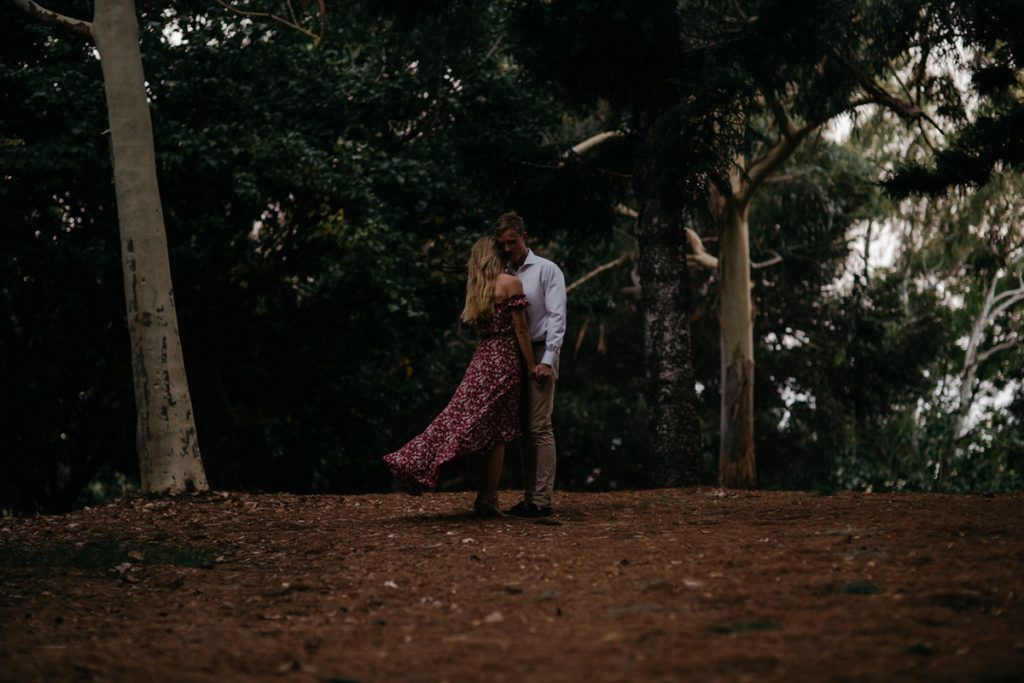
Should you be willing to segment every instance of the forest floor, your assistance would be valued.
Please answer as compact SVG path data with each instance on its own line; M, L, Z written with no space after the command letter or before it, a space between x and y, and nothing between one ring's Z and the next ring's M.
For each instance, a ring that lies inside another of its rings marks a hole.
M630 681L1024 681L1024 496L842 494L827 496L793 492L738 492L701 488L556 495L557 517L536 521L476 519L467 514L473 494L326 496L214 494L158 499L136 497L66 515L0 520L0 681ZM503 503L511 505L518 495L504 490Z

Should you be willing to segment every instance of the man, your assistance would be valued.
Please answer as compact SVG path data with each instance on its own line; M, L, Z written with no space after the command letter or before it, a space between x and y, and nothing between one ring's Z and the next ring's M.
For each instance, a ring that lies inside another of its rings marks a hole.
M556 453L551 417L559 364L559 354L566 331L566 293L564 275L556 264L535 254L527 245L527 234L523 219L514 212L501 214L495 225L495 235L507 261L507 272L520 278L528 303L527 314L536 365L535 373L524 389L523 416L524 423L523 454L524 499L508 511L510 515L529 518L550 516L552 509L552 494L555 475Z

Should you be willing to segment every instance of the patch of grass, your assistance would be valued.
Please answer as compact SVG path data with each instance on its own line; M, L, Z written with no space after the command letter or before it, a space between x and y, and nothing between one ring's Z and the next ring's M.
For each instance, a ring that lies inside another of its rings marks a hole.
M838 490L835 486L829 483L818 482L811 486L810 492L814 495L821 496L834 496Z
M883 591L877 585L869 581L864 580L845 583L832 584L828 588L828 592L832 594L863 595L874 595L879 594Z
M934 650L930 644L920 641L912 644L906 647L905 650L908 654L913 654L921 656L929 656L933 654Z
M152 564L185 567L210 568L214 565L213 553L208 550L194 547L190 545L156 545L142 549L144 564Z
M112 569L124 563L209 568L214 565L213 552L186 544L127 545L111 537L102 537L85 543L64 542L41 548L12 548L0 555L0 565L19 567L42 567L99 570Z
M765 630L773 630L779 628L779 624L773 621L765 619L751 619L717 624L711 627L712 632L723 634L731 634L750 631Z

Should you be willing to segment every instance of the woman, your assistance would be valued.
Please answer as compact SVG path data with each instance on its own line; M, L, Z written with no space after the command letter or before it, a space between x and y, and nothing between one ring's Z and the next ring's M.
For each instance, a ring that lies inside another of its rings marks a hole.
M519 405L525 369L532 375L535 367L525 311L527 303L520 280L503 272L503 265L494 237L483 237L473 245L467 265L468 275L465 303L460 319L477 327L479 342L464 377L448 405L424 432L397 451L384 456L385 462L401 485L410 491L435 487L442 467L470 457L478 459L479 492L474 505L474 513L484 517L502 517L497 494L506 442L520 435Z

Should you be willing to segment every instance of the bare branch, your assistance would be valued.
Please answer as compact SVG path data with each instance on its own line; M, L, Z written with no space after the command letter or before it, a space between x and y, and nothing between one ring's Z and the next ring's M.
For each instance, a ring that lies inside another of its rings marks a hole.
M1010 307L1023 300L1024 300L1024 289L1010 290L1010 295L993 307L988 317L988 321L992 321L996 319ZM1004 292L998 298L1005 296L1009 292ZM994 303L996 299L993 299L993 305Z
M749 166L746 173L748 181L736 200L741 203L748 202L754 191L763 183L766 178L791 156L805 137L820 124L810 123L798 128L793 125L788 119L780 122L783 134L778 141L759 158L752 162Z
M483 62L487 62L496 52L502 44L503 36L500 34L491 46L486 53L484 57Z
M900 77L896 71L891 65L887 68L893 76L896 82L900 87L907 99L907 101L911 101L918 103L919 101L910 90Z
M992 305L998 305L1002 303L1004 299L1018 299L1024 296L1024 283L1022 286L1018 288L1004 291L994 297L992 301Z
M902 100L893 96L876 83L868 78L861 78L861 86L868 95L871 100L890 109L902 118L909 119L916 119L921 117L924 113L918 105L911 100Z
M630 277L633 284L634 285L621 288L622 293L639 299L642 294L642 287L638 269L635 263L630 272Z
M703 244L701 237L692 229L686 227L685 232L687 241L693 254L686 254L686 260L688 265L695 265L710 270L716 270L719 262L717 258L707 252Z
M868 97L862 97L851 100L844 111L848 111L870 104L874 105L878 103L872 98Z
M1012 348L1018 344L1020 340L1016 337L1011 337L979 354L975 363L976 367L981 365L992 356L1001 351Z
M315 0L319 19L320 28L319 35L295 22L267 12L260 12L237 9L223 0L215 0L221 5L227 9L239 15L253 17L269 19L288 27L313 39L315 45L320 45L324 40L326 33L326 9L325 0ZM294 14L289 2L289 10ZM22 0L13 0L17 2Z
M903 99L893 96L869 76L865 74L849 59L840 53L838 49L833 48L832 53L844 68L857 78L861 87L867 95L866 99L857 100L856 106L870 102L884 106L891 110L902 118L910 120L925 118L941 132L941 129L933 119L927 115L908 91L908 99ZM900 84L906 91L906 85Z
M91 22L72 18L53 11L43 7L32 0L12 0L15 4L34 17L46 23L70 29L75 32L88 37L92 37L92 26Z
M574 348L574 352L573 357L576 358L581 347L589 327L591 319L590 318L586 318L578 334Z
M921 134L921 136L925 144L933 155L937 154L939 152L937 150L931 142L924 127L922 120L918 118L917 124Z
M635 257L633 252L625 252L617 258L596 268L575 281L566 287L567 294L580 286L604 272L630 260Z
M617 214L636 220L639 215L636 210L621 203L617 203L613 208L613 211Z
M766 268L779 263L783 261L783 257L774 250L769 250L769 253L773 256L767 260L759 262L752 262L750 266L751 270L757 270Z
M571 148L571 153L580 156L603 143L609 139L614 138L621 137L625 135L624 131L617 130L599 133L577 144Z
M756 15L752 16L748 15L742 8L737 0L732 0L731 4L738 14L741 20L746 23L752 23L756 21L758 17Z

